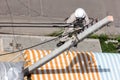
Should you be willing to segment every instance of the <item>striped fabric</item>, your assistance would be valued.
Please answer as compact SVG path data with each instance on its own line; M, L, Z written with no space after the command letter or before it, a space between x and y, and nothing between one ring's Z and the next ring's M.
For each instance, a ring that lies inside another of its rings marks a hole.
M100 75L98 71L96 60L94 54L92 52L88 53L89 52L84 53L86 52L72 51L68 51L66 52L65 52L52 60L46 64L34 71L32 75L31 74L31 79L34 80L101 80L100 77ZM50 54L51 51L49 50L25 50L24 53L24 57L26 61L26 65L24 66L29 66L33 64L41 58L46 56L46 55Z

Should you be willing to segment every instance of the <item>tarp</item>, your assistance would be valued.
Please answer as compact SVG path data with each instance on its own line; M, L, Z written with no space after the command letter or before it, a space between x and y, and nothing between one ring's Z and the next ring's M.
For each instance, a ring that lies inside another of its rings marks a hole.
M23 72L23 62L14 63L8 62L0 62L0 80L23 80L24 79Z

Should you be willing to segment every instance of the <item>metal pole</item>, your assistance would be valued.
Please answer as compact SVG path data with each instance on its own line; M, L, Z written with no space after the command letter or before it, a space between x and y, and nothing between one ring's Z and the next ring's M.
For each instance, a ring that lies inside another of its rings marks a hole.
M66 23L22 23L12 22L14 23L6 22L0 22L0 27L11 27L12 24L12 27L67 27L71 25L72 24Z
M26 75L33 72L34 70L42 66L51 60L59 55L66 50L70 48L75 44L79 42L80 42L89 35L98 30L107 24L111 22L113 22L113 17L111 16L109 16L105 18L100 21L94 25L88 28L88 29L81 33L76 36L78 37L77 40L73 38L68 41L63 45L53 51L49 54L43 58L39 60L39 61L25 69L24 72L25 76Z

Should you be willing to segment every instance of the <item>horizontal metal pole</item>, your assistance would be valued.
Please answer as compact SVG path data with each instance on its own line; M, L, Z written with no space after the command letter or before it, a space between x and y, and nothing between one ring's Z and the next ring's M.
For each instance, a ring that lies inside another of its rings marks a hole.
M33 22L0 22L0 24L70 24L68 23L49 23L51 22L47 23L43 23Z
M18 28L16 27L23 28L27 28L25 27L30 28L28 27L37 28L57 28L66 27L70 27L66 25L0 25L0 28L5 28L9 27L7 28L11 27Z
M66 27L70 26L70 23L22 23L12 22L14 23L6 22L0 22L0 27Z
M113 17L111 16L109 16L105 18L94 25L90 27L86 30L83 32L79 34L78 34L77 38L78 36L78 41L77 41L73 39L71 39L64 44L58 48L54 50L49 54L38 61L34 64L25 69L24 73L25 73L26 76L28 73L31 73L36 69L42 66L51 60L59 55L66 50L70 48L76 43L80 42L81 41L89 35L101 28L105 25L108 24L108 23L113 21Z

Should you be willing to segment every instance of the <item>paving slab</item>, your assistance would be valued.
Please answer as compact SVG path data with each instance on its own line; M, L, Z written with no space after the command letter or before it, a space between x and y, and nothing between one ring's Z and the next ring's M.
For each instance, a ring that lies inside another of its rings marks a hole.
M47 40L55 38L56 37L42 36L32 36L18 35L13 35L15 36L11 35L0 35L0 38L3 39L3 48L5 51L9 51L18 50L16 46L17 44L21 46L18 47L21 48L21 49L29 47L42 42ZM101 52L102 52L99 40L97 39L85 39L85 40L79 43L77 47L78 48L71 48L70 50L86 51ZM59 39L55 40L54 40L50 42L44 44L36 47L33 47L33 49L48 50L53 50L57 48L56 45L59 41ZM12 44L14 45L11 45Z

